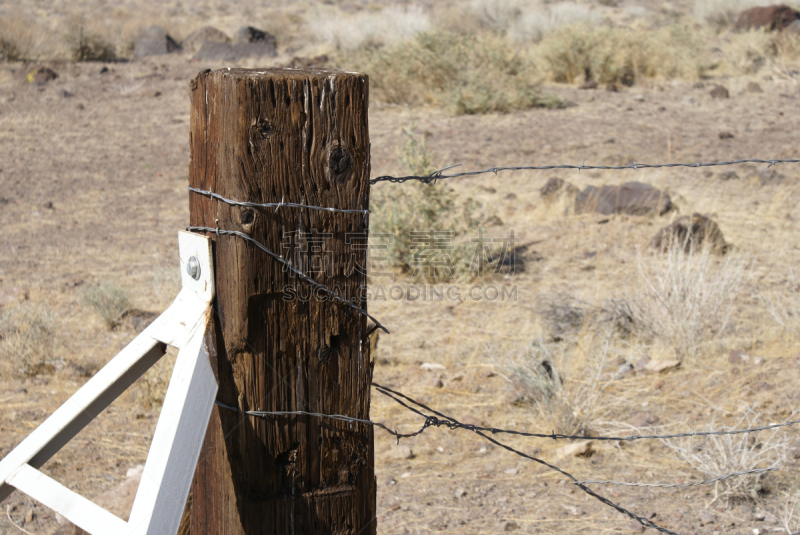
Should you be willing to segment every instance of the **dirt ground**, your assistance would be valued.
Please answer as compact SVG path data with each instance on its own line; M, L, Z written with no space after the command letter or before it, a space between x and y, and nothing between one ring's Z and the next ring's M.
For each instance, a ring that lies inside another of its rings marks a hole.
M60 368L53 374L3 377L0 384L0 456L4 456L137 333L135 321L111 330L80 299L82 288L112 279L130 291L137 310L160 313L177 292L177 232L188 224L187 181L190 79L205 66L181 56L154 58L127 63L49 63L60 77L40 88L24 82L30 65L0 63L0 290L5 308L26 301L42 304L57 315ZM587 300L623 295L636 273L637 257L657 230L678 215L698 212L714 217L728 241L753 262L752 288L773 289L785 284L800 260L797 230L800 166L780 165L765 174L765 166L601 172L517 172L453 180L451 184L461 197L471 196L487 206L529 246L525 271L512 277L519 293L517 302L373 302L369 310L393 331L379 338L374 381L397 389L467 423L543 432L528 406L510 403L508 385L497 368L497 354L524 350L542 331L536 304L543 293L568 292ZM496 165L571 163L601 164L795 157L799 76L765 70L754 76L705 82L647 82L615 93L557 85L544 88L575 105L559 110L538 109L501 115L452 117L437 109L407 109L373 103L370 113L373 176L405 173L396 162L403 128L416 121L438 163L472 169ZM621 533L641 531L639 525L580 491L559 474L495 447L469 432L433 429L396 447L392 438L377 431L378 533ZM800 406L800 345L792 335L778 334L753 297L742 300L749 307L732 332L703 355L663 374L630 374L609 384L598 432L630 434L646 411L661 432L705 428L720 414L737 415L741 402L757 409L769 423L790 420ZM731 503L714 499L714 485L680 489L592 486L607 498L680 534L785 533L800 530L800 511L785 523L800 477L798 461L790 454L780 470L764 477L765 491L754 500ZM130 468L144 462L158 413L135 386L44 467L44 472L85 496L95 497L118 485ZM659 443L594 443L592 456L559 458L553 440L497 437L527 453L557 464L582 480L615 480L674 484L699 481L699 474ZM545 205L538 191L550 177L560 177L580 187L638 180L670 191L680 211L660 217L566 215ZM1 503L0 533L51 533L61 526L52 512L18 492ZM420 426L420 420L375 392L371 418L405 431ZM712 99L708 90L717 81L730 88L730 99ZM731 349L762 357L739 365L728 362ZM622 348L612 358L635 362L642 348ZM722 181L720 175L732 169L740 178ZM789 428L790 443L799 446L797 429ZM757 82L764 92L747 91L748 82ZM406 187L381 182L375 188Z

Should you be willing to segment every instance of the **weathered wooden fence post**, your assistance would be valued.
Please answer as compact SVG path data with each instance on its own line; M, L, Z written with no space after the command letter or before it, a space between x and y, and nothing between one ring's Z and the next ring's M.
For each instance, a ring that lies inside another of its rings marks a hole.
M310 416L279 416L264 418L244 415L244 411L304 411L368 418L372 371L365 317L308 286L274 259L240 236L210 234L215 239L214 256L216 279L216 356L211 359L219 384L218 401L239 410L217 407L213 412L196 471L189 514L190 534L375 534L375 486L372 427ZM259 70L225 69L201 73L192 81L190 185L234 200L261 203L282 202L347 209L368 209L369 188L368 76L331 70ZM366 308L362 291L366 253L363 247L367 215L285 207L267 209L235 206L192 192L190 196L191 225L243 232L346 299Z

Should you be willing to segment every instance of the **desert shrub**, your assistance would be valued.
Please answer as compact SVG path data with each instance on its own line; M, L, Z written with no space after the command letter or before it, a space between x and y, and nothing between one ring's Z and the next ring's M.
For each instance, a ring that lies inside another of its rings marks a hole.
M445 31L418 34L413 40L363 52L340 60L370 74L372 91L378 99L395 104L426 104L443 106L455 114L470 114L500 112L537 107L560 107L564 104L556 98L543 95L538 86L539 77L526 51L514 46L504 37L492 34L466 35Z
M131 307L131 303L128 294L118 283L109 280L105 280L94 286L89 286L84 289L81 295L81 299L84 304L94 309L100 316L109 328L114 328L118 326Z
M734 473L781 466L787 462L789 441L783 428L777 428L759 433L716 435L661 440L671 451L708 479L720 477ZM763 490L763 473L725 479L714 484L715 501L722 496L729 501L755 499ZM728 431L745 428L755 428L769 423L762 420L760 415L747 407L739 421L732 426L718 425L713 421L705 431Z
M672 349L678 358L682 359L696 353L706 341L720 333L727 325L733 309L735 300L740 293L748 277L749 270L747 258L732 253L718 261L707 247L688 254L682 247L671 247L664 253L638 257L638 280L627 300L630 305L636 327L639 333L646 337L665 344Z
M113 61L116 57L115 46L102 37L94 33L86 31L82 26L75 26L70 29L66 36L66 40L70 57L75 61Z
M549 69L551 78L556 82L567 83L591 79L601 83L619 83L630 85L640 78L697 78L707 66L703 62L706 46L691 28L679 25L658 29L616 28L602 25L581 24L558 29L543 39L538 52Z
M331 46L337 50L354 50L366 47L382 46L398 40L404 41L421 32L429 30L431 25L430 18L423 8L416 6L404 8L398 7L389 7L379 10L367 10L352 14L347 14L336 8L329 6L320 6L310 11L306 19L306 25L311 36Z
M393 242L389 247L387 254L390 265L404 272L414 272L414 267L420 267L418 274L429 280L470 278L482 272L486 265L473 265L475 246L470 239L478 236L481 225L490 221L491 216L480 212L480 207L472 198L460 199L452 188L443 182L422 183L416 180L389 188L378 186L372 190L370 203L371 235L393 236ZM432 155L423 136L413 126L403 131L403 142L398 152L399 164L415 176L428 176L436 170L432 164ZM419 255L425 252L423 242L428 240L432 230L442 234L436 234L436 243L443 246L439 256L433 259L439 267L432 264L425 264ZM478 256L477 262L489 262L482 256ZM443 259L447 261L445 267L440 263ZM489 254L488 258L495 258L496 254ZM451 245L453 250L443 251Z
M3 309L0 313L0 355L2 359L2 367L6 373L32 375L52 372L55 368L49 363L53 360L55 349L55 324L54 317L49 308L39 303L23 302L11 308Z
M495 358L495 363L519 403L530 405L545 428L559 433L573 435L589 435L594 422L609 405L600 403L602 395L609 382L601 376L608 359L611 335L607 330L603 337L589 341L586 348L576 345L549 345L540 339L534 341L526 351Z

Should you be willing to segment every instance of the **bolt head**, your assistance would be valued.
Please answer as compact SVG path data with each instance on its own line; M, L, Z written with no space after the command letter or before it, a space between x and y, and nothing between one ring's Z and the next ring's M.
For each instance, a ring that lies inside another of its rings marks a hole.
M196 280L200 280L201 270L200 263L198 259L193 256L188 260L186 267L187 272L192 279Z

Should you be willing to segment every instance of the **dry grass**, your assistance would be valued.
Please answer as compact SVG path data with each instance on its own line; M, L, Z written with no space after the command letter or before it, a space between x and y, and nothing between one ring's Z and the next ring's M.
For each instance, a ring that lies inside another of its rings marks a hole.
M85 305L94 309L100 316L109 328L112 329L119 325L125 314L132 307L128 293L116 282L109 280L103 280L98 285L88 287L82 292L81 299Z
M116 57L115 46L110 42L101 36L86 29L81 25L73 25L65 35L65 38L70 58L74 61L113 61Z
M482 28L495 32L505 34L513 41L519 43L539 42L546 35L559 28L584 22L598 23L599 19L597 12L590 7L572 2L562 2L551 4L546 4L539 2L528 2L521 0L475 0L468 6L468 11L475 15Z
M40 59L49 53L50 43L47 37L47 32L32 20L19 13L13 12L8 15L0 17L0 61L27 61Z
M352 51L366 47L378 47L408 40L419 33L427 31L431 28L431 20L425 9L419 6L403 7L389 7L373 10L360 11L354 14L348 14L329 6L318 6L306 16L306 26L311 37L317 41L324 43L336 50Z
M56 325L55 318L50 308L41 303L23 302L0 312L0 358L2 358L0 369L4 376L33 375L53 372L55 368L51 363L54 359L56 347Z
M687 463L709 479L723 476L736 472L743 472L761 468L779 467L787 463L789 439L784 429L778 428L754 434L716 435L679 439L661 440L665 445ZM714 502L723 496L728 502L739 500L756 500L764 490L763 475L752 475L725 479L714 484ZM769 423L749 407L745 407L743 415L734 426L721 425L715 418L704 430L728 431L737 429L758 427Z
M590 435L594 421L605 414L612 403L603 398L604 391L610 384L609 378L604 378L603 372L609 360L609 352L613 338L611 331L595 336L582 336L577 343L565 344L547 344L541 339L535 340L525 351L510 353L495 358L495 364L502 374L518 403L529 405L534 412L538 428L571 435Z
M696 355L706 342L721 332L727 326L737 297L741 292L748 277L750 262L743 256L732 254L721 260L717 260L707 247L695 253L687 253L680 247L670 247L665 254L638 255L638 284L628 298L636 327L644 337L665 345L680 359L685 359Z
M694 79L700 76L707 67L703 61L708 56L707 45L697 31L686 26L678 25L662 29L611 27L600 25L583 24L563 28L555 31L541 41L539 52L549 69L549 78L556 82L569 83L592 79L600 83L619 83L630 85L644 78L677 78Z
M160 408L163 403L172 374L177 357L177 351L173 346L168 346L166 354L140 379L138 389L138 400L146 409Z

